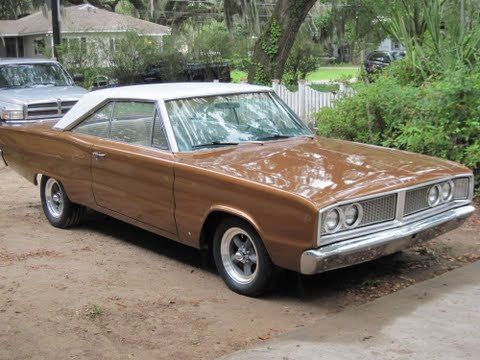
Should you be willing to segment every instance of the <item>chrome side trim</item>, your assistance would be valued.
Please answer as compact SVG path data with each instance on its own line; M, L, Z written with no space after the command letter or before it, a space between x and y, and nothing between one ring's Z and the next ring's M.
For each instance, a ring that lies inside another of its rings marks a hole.
M394 228L413 222L453 208L469 205L473 196L473 187L467 200L456 200L419 212L406 216L403 215L405 204L405 195L407 191L437 183L455 179L468 177L471 186L473 186L473 175L470 173L447 177L433 180L419 184L399 189L352 199L340 201L322 209L319 213L319 217L317 233L317 246L322 246L334 243L339 241L346 240L359 236L387 229ZM347 204L359 202L370 199L384 196L393 194L397 194L396 216L394 220L375 224L373 225L362 227L333 234L321 234L321 220L324 212L328 211L329 209Z
M370 234L345 241L332 244L315 249L305 251L301 256L300 263L300 272L303 274L314 274L349 266L365 262L385 256L422 243L460 226L476 209L471 205L467 205L457 208L448 210L439 214L392 229L388 229L374 234Z
M61 120L62 119L57 117L54 117L50 118L40 119L20 120L10 120L4 121L6 120L0 120L0 123L12 125L18 124L18 125L22 124L26 124L41 123L52 122Z
M0 149L0 158L4 165L7 166L8 166L8 165L3 156L3 151L4 150Z

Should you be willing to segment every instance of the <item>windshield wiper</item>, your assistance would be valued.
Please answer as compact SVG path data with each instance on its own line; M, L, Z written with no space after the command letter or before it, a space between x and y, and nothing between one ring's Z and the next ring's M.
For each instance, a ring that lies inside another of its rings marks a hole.
M290 135L273 134L273 135L268 136L259 138L256 140L260 141L273 140L280 139L284 139L294 137Z
M191 147L192 149L206 147L211 147L224 146L237 145L240 143L236 142L226 142L214 141L210 143L192 145Z

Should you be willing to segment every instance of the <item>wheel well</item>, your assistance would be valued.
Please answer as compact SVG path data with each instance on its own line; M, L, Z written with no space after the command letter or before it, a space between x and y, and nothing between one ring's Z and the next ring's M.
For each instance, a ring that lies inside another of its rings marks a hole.
M33 182L35 186L39 185L41 182L42 177L43 175L39 173L40 174L35 174L34 177Z
M200 240L200 249L211 250L211 247L215 230L220 222L227 217L235 216L229 213L221 211L212 211L208 216L204 223L201 231Z
M233 213L228 212L219 210L215 210L210 213L207 217L203 225L200 236L200 248L206 250L211 250L215 231L219 223L224 219L229 217L236 218L240 219L249 223L256 231L256 227L246 218Z

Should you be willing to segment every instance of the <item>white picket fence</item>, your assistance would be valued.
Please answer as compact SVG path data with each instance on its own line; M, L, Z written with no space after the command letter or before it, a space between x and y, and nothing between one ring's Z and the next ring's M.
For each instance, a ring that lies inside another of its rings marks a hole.
M333 101L350 93L351 93L351 89L347 88L344 83L339 83L339 91L335 92L322 92L314 90L307 84L305 80L300 80L298 83L298 89L295 93L291 91L277 80L273 80L272 87L278 96L290 107L294 110L296 114L308 124L313 121L313 114L317 112L323 107L333 107Z

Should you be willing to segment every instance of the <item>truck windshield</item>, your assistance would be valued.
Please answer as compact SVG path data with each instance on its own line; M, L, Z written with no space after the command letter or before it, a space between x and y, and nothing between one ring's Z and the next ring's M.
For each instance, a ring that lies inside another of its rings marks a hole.
M59 65L54 63L36 63L32 64L16 64L0 65L0 89L21 88L37 87L48 86L65 86L72 85L71 79Z

